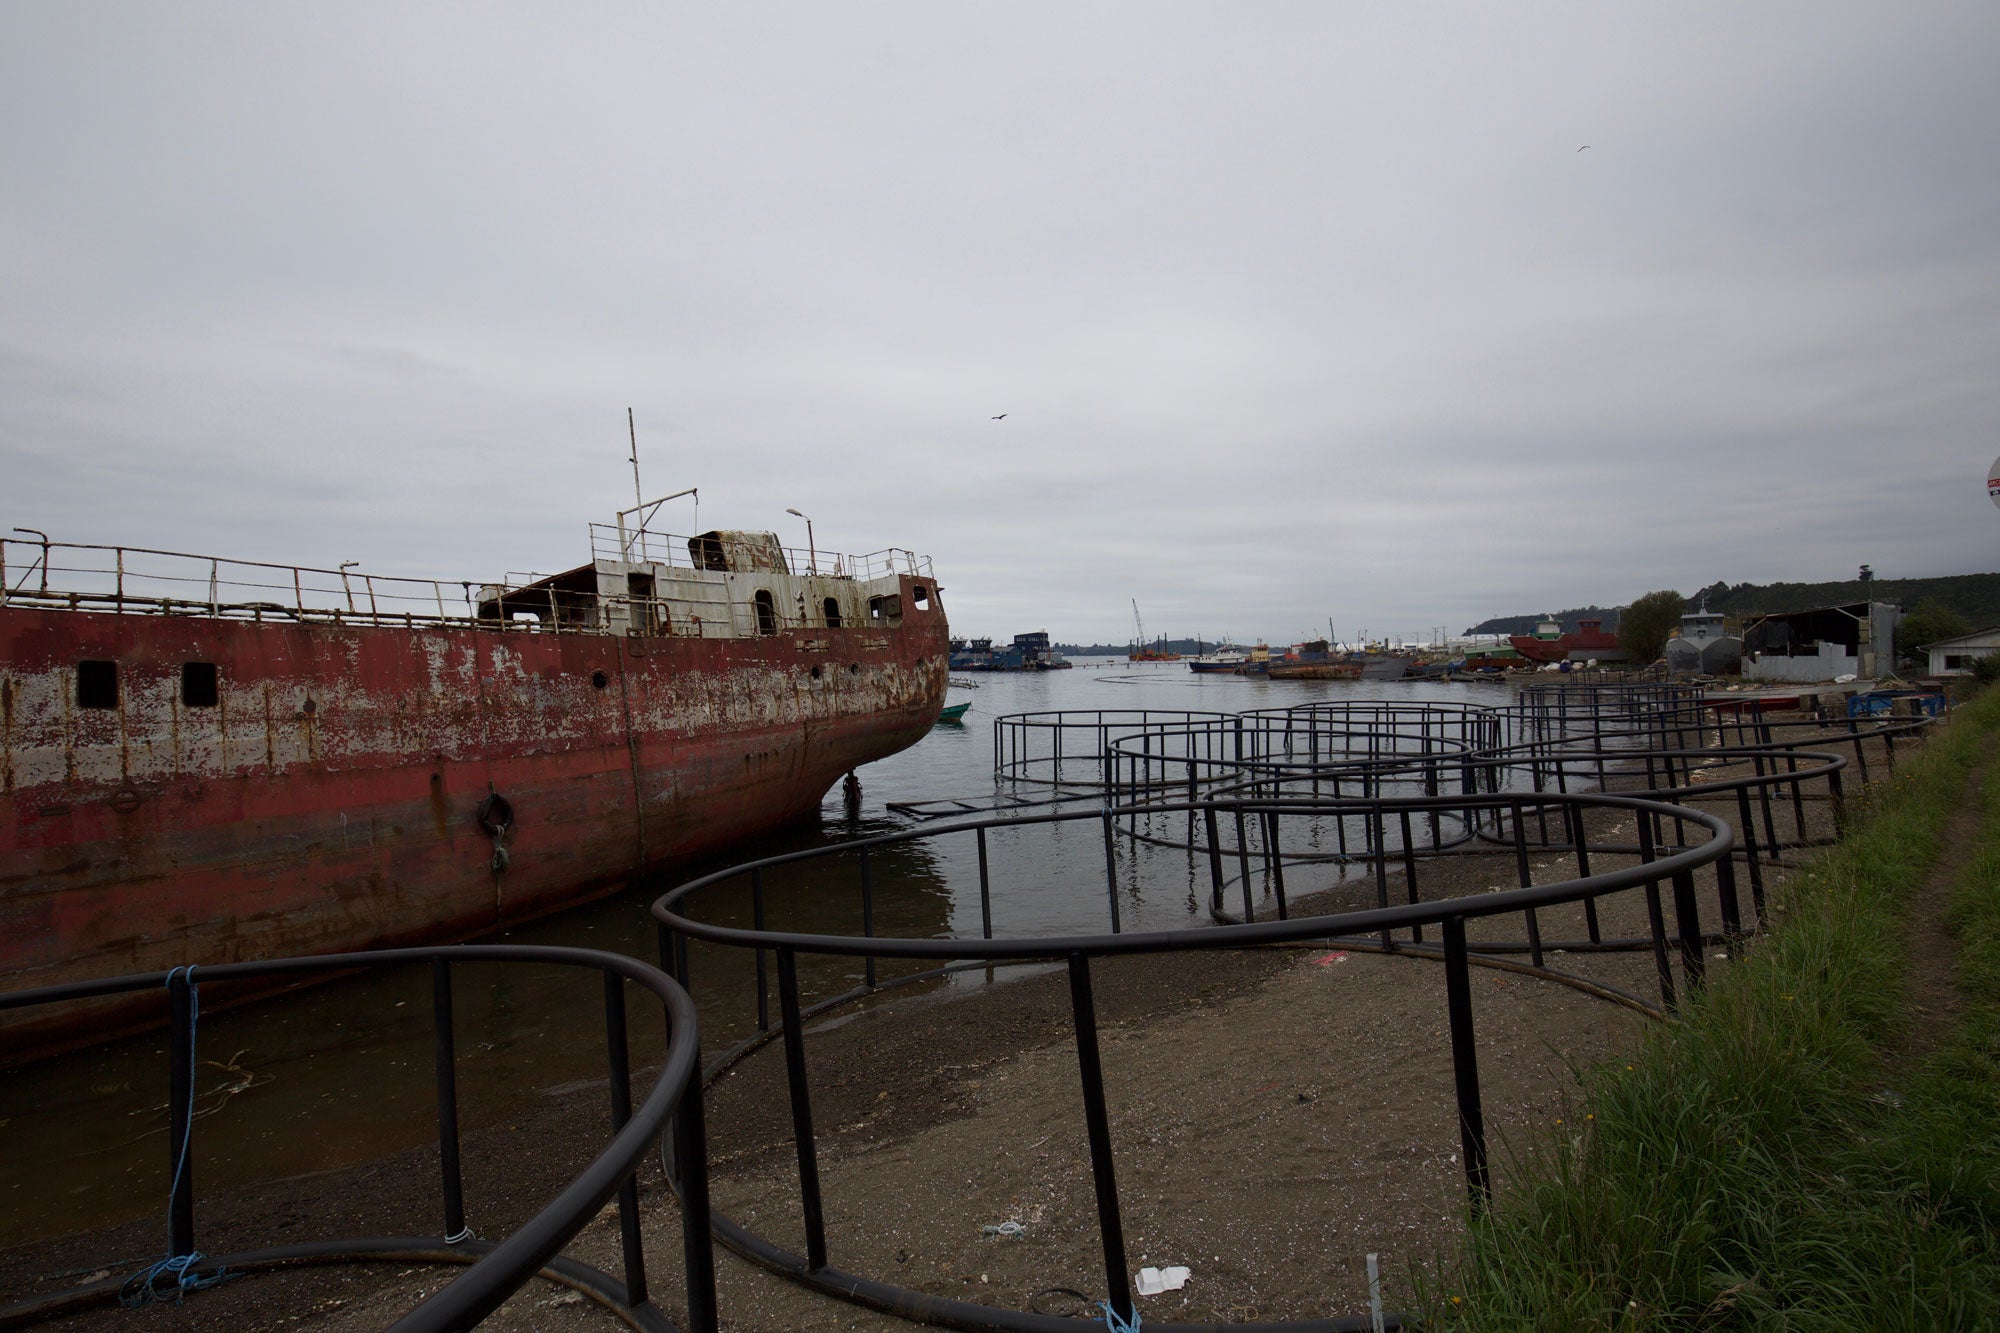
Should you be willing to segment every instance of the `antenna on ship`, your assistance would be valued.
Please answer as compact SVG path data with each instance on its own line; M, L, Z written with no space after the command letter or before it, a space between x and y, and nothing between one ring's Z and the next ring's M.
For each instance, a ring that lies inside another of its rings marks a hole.
M633 410L628 404L628 431L631 446L630 461L633 469L635 493L635 507L643 509L645 503L641 484L636 442L636 429ZM641 559L648 560L645 545L645 529L642 517L639 531Z

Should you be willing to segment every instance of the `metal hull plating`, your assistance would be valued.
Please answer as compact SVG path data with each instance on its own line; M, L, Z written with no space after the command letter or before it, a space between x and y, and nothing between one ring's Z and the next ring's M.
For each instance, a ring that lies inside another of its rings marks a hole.
M642 869L712 850L807 816L845 771L913 744L937 719L946 686L947 622L935 600L886 626L793 628L749 638L561 634L463 627L352 626L0 606L0 968L10 989L186 965L465 939L611 890ZM79 662L117 664L116 704L82 707ZM181 672L188 661L220 666L213 706L186 706ZM492 794L511 807L513 824L496 838L478 817ZM0 1025L0 1055L24 1053L27 1033Z

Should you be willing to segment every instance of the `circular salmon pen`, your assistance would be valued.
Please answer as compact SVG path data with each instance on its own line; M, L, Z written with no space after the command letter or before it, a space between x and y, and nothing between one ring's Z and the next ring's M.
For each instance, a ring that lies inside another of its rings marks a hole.
M1486 967L1557 984L1653 1015L1704 980L1711 948L1733 949L1744 931L1730 825L1716 813L1645 797L1600 793L1460 791L1432 796L1230 796L954 823L736 866L676 888L653 907L686 985L692 941L723 948L756 973L757 1034L708 1068L714 1081L769 1043L782 1048L796 1192L780 1211L797 1214L797 1235L783 1240L716 1212L715 1235L742 1255L823 1293L924 1322L964 1329L1054 1330L1075 1325L1061 1316L998 1307L835 1266L841 1235L830 1223L806 1047L807 1028L890 988L995 967L1058 967L1066 980L1081 1113L1071 1132L1087 1145L1105 1304L1119 1319L1133 1319L1134 1295L1112 1125L1117 1108L1106 1089L1094 976L1109 960L1300 945L1442 965L1444 988L1431 1022L1403 1026L1410 1060L1437 1053L1449 1059L1464 1196L1476 1210L1491 1191L1472 973ZM995 932L991 921L1007 907L992 842L1029 830L1083 832L1100 851L1107 930L1087 935ZM1211 867L1211 911L1220 923L1195 929L1129 930L1122 922L1121 827L1137 819L1189 817L1207 831L1195 853ZM942 938L898 937L875 913L869 863L920 845L935 850L947 843L972 843L979 876L980 934ZM1375 902L1350 910L1296 910L1294 903L1357 886L1349 861L1285 850L1323 841L1326 828L1349 829L1372 871L1358 885ZM851 899L858 928L850 934L792 932L767 924L798 893ZM1481 844L1479 874L1404 878L1396 903L1388 901L1386 867L1413 867L1449 842ZM836 959L863 967L862 986L813 997L801 985L802 965ZM1148 1328L1334 1329L1366 1327L1354 1316L1179 1325L1147 1319ZM1628 954L1650 961L1659 999L1640 995L1622 971L1601 964ZM747 891L751 924L725 924L702 908ZM1274 880L1275 911L1260 918L1250 892L1254 880ZM1223 901L1241 895L1243 912L1231 918ZM1453 838L1426 839L1429 828L1454 830ZM1243 1188L1259 1187L1251 1161ZM967 1209L1001 1201L964 1198Z

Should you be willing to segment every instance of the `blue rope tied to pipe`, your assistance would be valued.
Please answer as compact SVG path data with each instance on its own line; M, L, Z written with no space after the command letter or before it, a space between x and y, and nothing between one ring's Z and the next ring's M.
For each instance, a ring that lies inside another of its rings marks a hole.
M203 1276L189 1271L205 1257L198 1251L184 1255L167 1257L128 1279L120 1290L119 1301L124 1308L135 1309L158 1300L164 1300L170 1293L176 1305L182 1302L187 1292L217 1285L241 1275L220 1268L213 1274ZM162 1276L172 1276L171 1284L161 1283Z
M1106 1325L1107 1333L1141 1333L1142 1317L1135 1305L1129 1322L1120 1316L1108 1301L1103 1301L1098 1303L1104 1313L1101 1322Z
M125 1281L120 1291L120 1304L127 1308L138 1308L171 1294L176 1304L180 1303L188 1292L214 1286L238 1276L222 1268L206 1276L190 1272L204 1258L198 1250L184 1255L170 1255ZM167 977L168 988L184 971L189 987L189 1058L192 1066L199 1015L199 994L193 978L195 965L172 968ZM180 1127L182 1142L170 1184L169 1211L186 1171L191 1146L192 1094ZM163 1285L161 1278L172 1277L172 1286Z

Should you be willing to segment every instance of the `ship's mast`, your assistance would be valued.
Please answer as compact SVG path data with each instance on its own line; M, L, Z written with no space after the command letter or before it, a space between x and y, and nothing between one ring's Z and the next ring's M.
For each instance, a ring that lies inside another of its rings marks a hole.
M643 506L644 502L636 443L636 430L632 408L628 405L628 430L631 446L630 460L633 470L635 494L635 504Z
M633 469L635 493L635 508L644 508L644 502L636 444L636 427L632 408L628 404L628 432L631 447L630 460ZM648 559L645 544L645 529L642 521L639 532L640 546L640 557L643 562ZM629 551L625 555L629 560Z

